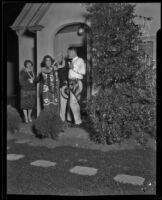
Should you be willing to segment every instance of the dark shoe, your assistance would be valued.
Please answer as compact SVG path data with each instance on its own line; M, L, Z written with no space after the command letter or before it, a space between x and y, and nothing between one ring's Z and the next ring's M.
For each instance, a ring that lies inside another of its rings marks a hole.
M68 122L64 122L63 127L64 130L68 128L69 124Z
M82 126L82 122L81 124L74 124L73 123L72 128L77 128Z
M67 121L66 125L67 123L67 127L72 127L73 125L73 123L69 121Z
M63 129L59 132L65 132Z
M74 128L74 124L70 123L68 123L68 127L72 128L73 126Z
M67 120L66 121L66 122L72 124L74 122Z
M24 119L26 120L23 122L28 123L29 122L28 119Z

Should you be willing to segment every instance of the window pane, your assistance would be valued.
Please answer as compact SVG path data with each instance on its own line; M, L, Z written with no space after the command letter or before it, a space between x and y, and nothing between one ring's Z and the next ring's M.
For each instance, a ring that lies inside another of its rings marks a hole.
M140 45L139 50L144 52L145 54L143 58L144 58L145 62L148 62L146 63L151 64L153 60L153 41L146 41L144 42Z

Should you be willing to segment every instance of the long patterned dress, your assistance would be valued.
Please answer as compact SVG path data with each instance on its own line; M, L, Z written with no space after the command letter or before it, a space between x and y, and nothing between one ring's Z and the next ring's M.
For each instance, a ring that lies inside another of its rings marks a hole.
M35 82L31 83L29 81L30 77L31 78L28 73L32 73L30 72L27 73L25 70L23 70L20 75L20 79L21 91L21 109L27 110L29 109L33 109L35 107L36 103L36 87Z
M52 66L50 71L45 69L45 67L42 71L42 80L43 78L42 85L43 83L42 88L43 92L42 90L43 104L44 108L50 105L51 104L52 104L59 107L59 83L57 75L53 68L52 69Z

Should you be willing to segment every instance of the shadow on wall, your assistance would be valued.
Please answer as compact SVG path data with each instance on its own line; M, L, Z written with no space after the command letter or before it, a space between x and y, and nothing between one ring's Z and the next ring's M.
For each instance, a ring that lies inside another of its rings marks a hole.
M8 30L6 34L7 34L7 104L9 104L17 108L18 109L20 104L19 97L20 93L19 82L19 70L18 53L18 40L17 35L13 32L9 30Z

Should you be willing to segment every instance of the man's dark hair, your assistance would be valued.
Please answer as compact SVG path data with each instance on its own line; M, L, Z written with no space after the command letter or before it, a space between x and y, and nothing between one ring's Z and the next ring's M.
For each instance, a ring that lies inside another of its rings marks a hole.
M73 47L69 47L68 50L71 51L75 51L76 55L77 53L77 48Z

